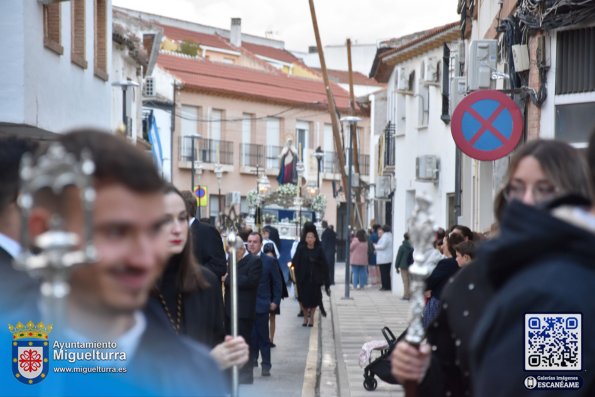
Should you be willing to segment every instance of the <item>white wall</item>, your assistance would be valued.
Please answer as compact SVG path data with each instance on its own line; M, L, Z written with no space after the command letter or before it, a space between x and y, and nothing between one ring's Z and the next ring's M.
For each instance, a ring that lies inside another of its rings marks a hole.
M92 0L86 0L86 59L88 63L87 69L83 69L71 62L71 7L69 2L61 2L61 39L64 53L59 55L43 47L43 16L42 5L36 1L23 2L24 12L24 24L18 34L24 35L25 62L24 94L24 107L21 122L53 131L62 131L76 127L87 126L109 129L111 125L111 84L94 76L94 9ZM108 0L107 27L107 37L111 42L111 1ZM111 46L108 45L107 67L110 74L111 56ZM4 13L2 18L11 17ZM9 0L13 3L21 0ZM8 45L12 44L3 40Z
M24 92L25 69L24 65L25 59L25 36L23 33L25 29L25 2L16 0L10 1L5 0L0 3L0 36L2 39L0 42L0 51L2 55L2 60L0 63L0 75L2 78L0 93L0 122L22 123L24 119Z
M428 126L424 128L418 128L418 114L419 98L411 95L405 96L405 112L401 109L395 109L396 117L400 117L404 114L406 118L406 126L404 135L399 132L396 138L395 167L396 189L393 201L393 222L394 250L395 254L401 242L403 234L407 231L407 222L411 215L411 198L414 191L416 195L425 193L433 200L432 215L437 225L444 227L448 226L448 204L447 193L454 193L455 169L455 145L450 132L450 125L445 125L440 118L442 98L440 86L429 86L429 117ZM436 183L416 180L416 158L423 155L437 155L440 160L440 169L439 178ZM416 80L419 82L422 60L429 56L440 59L443 50L439 48L396 66L397 67L405 66L409 71L416 69ZM389 102L395 108L400 101L396 100L400 93L392 92L393 97ZM394 74L388 86L393 86ZM398 286L400 282L394 277L395 285ZM417 81L415 87L417 93Z
M138 137L142 137L142 94L143 80L137 74L137 68L138 64L127 55L128 51L119 49L117 44L112 42L112 70L110 80L112 83L130 80L137 83L139 87L127 87L126 91L127 103L127 114L132 120L131 132L129 134L131 140L135 141ZM111 107L111 115L110 129L114 130L118 128L123 121L123 90L121 86L112 86L110 82L111 96L112 94Z

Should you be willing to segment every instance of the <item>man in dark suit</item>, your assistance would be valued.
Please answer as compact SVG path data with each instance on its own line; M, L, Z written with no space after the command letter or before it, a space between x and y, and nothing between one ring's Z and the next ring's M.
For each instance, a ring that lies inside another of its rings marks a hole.
M197 207L196 197L189 191L183 191L182 194L185 200L188 212L191 216L190 223L193 250L195 257L200 265L204 266L210 270L220 279L227 273L227 264L221 236L215 227L207 223L201 222L194 217L196 213Z
M335 258L337 242L337 236L335 231L331 227L330 229L327 221L322 221L323 231L321 237L321 242L322 246L329 269L329 274L330 284L334 286L335 274Z
M239 335L243 337L245 341L250 341L253 327L256 315L256 306L257 292L262 273L262 262L260 257L251 254L246 250L243 240L239 238L236 240L237 264L236 268L237 282L237 308L238 330ZM226 329L227 335L231 334L231 298L230 294L231 288L230 277L226 276L224 281L225 287L225 293ZM253 384L253 367L248 364L240 369L240 383L247 384Z
M24 272L16 270L13 266L13 261L21 253L21 247L19 242L21 230L21 214L17 204L17 198L20 186L19 167L22 156L28 152L33 154L37 148L37 143L26 139L14 137L5 137L0 139L0 269L0 314L21 309L25 309L36 302L39 283Z
M282 286L279 266L276 259L261 252L262 244L262 236L256 232L252 232L248 238L248 249L250 253L261 258L262 262L262 273L257 291L256 308L256 315L250 345L250 362L253 366L257 366L259 351L262 356L262 360L261 365L262 369L261 376L270 376L271 362L269 331L269 313L275 310L279 306L281 299L281 290Z

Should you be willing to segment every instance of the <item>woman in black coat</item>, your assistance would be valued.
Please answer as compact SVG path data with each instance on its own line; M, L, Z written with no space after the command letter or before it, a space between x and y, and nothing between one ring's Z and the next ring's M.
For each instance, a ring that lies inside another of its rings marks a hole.
M330 296L330 281L327 261L318 236L315 225L308 221L303 227L301 239L299 243L292 261L294 268L299 301L303 309L304 317L304 321L303 326L313 326L313 319L317 307L322 305L321 285L325 286L326 293Z
M220 291L220 280L208 269L197 264L192 253L189 223L189 215L182 195L174 186L170 185L165 189L164 197L166 213L169 222L167 235L169 252L172 254L161 277L157 282L153 290L147 308L170 325L175 333L185 335L204 344L211 349L211 354L223 370L235 364L242 365L248 360L248 345L241 337L234 339L225 336L223 300Z

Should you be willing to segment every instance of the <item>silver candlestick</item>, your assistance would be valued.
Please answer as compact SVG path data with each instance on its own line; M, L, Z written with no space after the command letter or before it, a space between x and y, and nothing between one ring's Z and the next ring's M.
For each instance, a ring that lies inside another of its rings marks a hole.
M409 233L414 251L413 258L414 262L409 268L409 272L411 279L411 299L410 304L411 322L408 328L405 340L410 343L415 345L419 345L423 339L425 332L422 323L422 315L425 303L424 295L425 287L425 280L431 273L435 265L430 261L428 261L433 249L432 242L434 241L435 229L434 223L429 210L432 204L429 197L423 195L416 197L416 205L412 216L408 222Z
M95 166L88 153L81 153L81 160L77 161L73 154L69 153L58 143L52 143L45 154L34 160L30 154L25 155L22 160L20 173L22 186L18 201L21 211L22 223L21 242L24 252L15 260L15 267L41 279L41 288L42 306L49 318L56 324L64 320L64 301L70 290L69 278L72 268L78 265L90 263L96 261L96 252L92 240L93 232L92 211L95 198L95 191L92 184L92 178ZM67 229L65 213L73 209L67 207L66 195L72 188L78 189L83 208L84 218L84 230L82 238ZM31 211L35 206L40 206L51 212L48 230L33 239L30 238L27 227Z

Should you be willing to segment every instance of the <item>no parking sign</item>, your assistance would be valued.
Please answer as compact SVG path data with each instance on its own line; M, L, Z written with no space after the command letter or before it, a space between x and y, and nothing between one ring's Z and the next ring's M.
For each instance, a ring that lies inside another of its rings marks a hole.
M514 101L500 91L492 90L482 90L473 92L465 97L454 110L451 125L451 133L458 148L470 157L479 160L489 161L501 158L510 153L517 145L521 137L523 129L523 121L521 113Z

